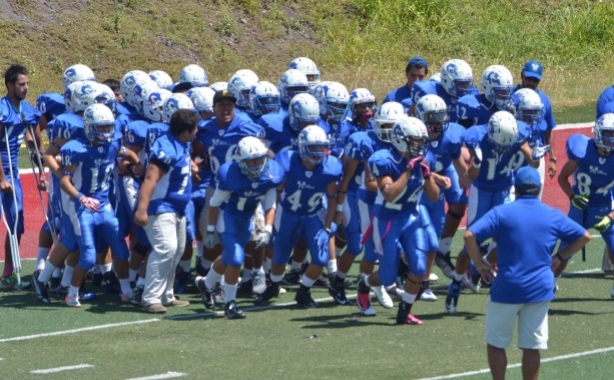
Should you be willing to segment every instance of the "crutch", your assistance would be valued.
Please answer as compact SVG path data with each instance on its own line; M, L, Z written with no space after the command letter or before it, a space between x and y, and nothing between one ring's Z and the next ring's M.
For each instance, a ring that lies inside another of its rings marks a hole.
M44 167L40 155L40 151L36 139L33 126L27 123L27 128L31 135L34 147L34 152L31 152L29 156L29 160L36 183L37 191L45 220L51 232L52 238L54 245L57 245L58 241L58 234L55 225L55 220L56 220L53 208L50 204L51 200L51 195L49 192L48 187L44 178ZM41 191L44 189L47 195L48 202L48 206L46 209L44 200ZM35 155L37 162L36 162L39 172L38 177L36 174L35 164L32 155ZM49 220L48 211L51 215L51 220ZM41 177L43 182L41 182Z
M19 218L18 205L14 180L12 162L9 143L9 134L5 126L4 130L7 153L9 170L11 178L12 188L13 186L12 192L15 209L15 219L12 231L9 225L6 214L3 208L2 202L0 202L0 210L5 227L9 236L9 240L14 271L17 277L17 282L18 290L22 291L21 272L21 263L19 249L19 245L17 237L17 229Z

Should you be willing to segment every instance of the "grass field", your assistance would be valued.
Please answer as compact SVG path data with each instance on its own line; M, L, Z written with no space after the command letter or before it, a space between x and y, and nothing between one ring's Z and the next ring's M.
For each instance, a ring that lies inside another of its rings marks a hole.
M291 306L295 288L291 287L269 308L253 308L251 298L241 298L239 304L249 314L245 320L228 321L217 313L206 312L196 293L184 295L192 304L187 308L170 310L163 318L147 314L132 306L120 305L114 296L100 296L80 310L67 308L57 299L48 307L39 305L32 292L0 292L0 303L3 307L0 331L0 372L2 379L68 379L84 377L90 379L170 378L287 379L346 379L381 378L431 379L459 377L471 379L489 378L489 373L478 372L487 367L482 339L487 288L475 295L465 290L459 301L459 313L453 316L445 314L443 302L448 285L442 274L436 270L441 279L434 287L439 300L433 303L417 302L413 312L426 322L423 326L394 326L395 309L387 310L376 305L378 316L361 317L354 306L334 306L325 289L314 290L314 298L322 299L322 307L311 310L298 310ZM600 271L603 241L595 238L588 246L586 263L576 255L568 267L570 273L560 281L561 290L550 311L550 349L543 352L542 379L608 378L614 361L614 331L611 327L614 308L608 293L613 282ZM520 361L520 351L512 347L508 352L510 366ZM511 378L520 378L520 368L513 367L509 371ZM59 372L34 373L59 367L73 367ZM24 273L32 273L33 261L25 261ZM458 232L454 252L461 245ZM348 294L356 294L353 286Z

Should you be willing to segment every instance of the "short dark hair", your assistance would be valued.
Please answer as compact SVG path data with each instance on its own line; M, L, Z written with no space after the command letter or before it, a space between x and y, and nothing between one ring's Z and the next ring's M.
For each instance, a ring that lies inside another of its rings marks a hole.
M521 189L515 186L515 192L517 197L520 196L526 195L535 196L539 196L540 190L541 192L541 187L537 187L529 189Z
M4 77L5 81L5 85L8 86L9 83L15 84L19 75L28 75L28 71L26 67L20 64L11 64L11 65L5 72Z
M184 131L193 131L197 126L200 118L193 110L189 109L179 109L173 113L169 123L170 124L169 131L173 136L177 136L181 135Z
M110 79L106 79L102 84L106 85L114 92L118 92L120 89L120 85L119 81L113 78L108 78Z

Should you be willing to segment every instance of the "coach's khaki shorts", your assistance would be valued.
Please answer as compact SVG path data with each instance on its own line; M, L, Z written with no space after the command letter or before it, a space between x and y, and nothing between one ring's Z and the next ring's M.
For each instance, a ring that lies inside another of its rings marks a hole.
M534 349L538 350L547 349L548 335L548 312L550 301L522 304L508 304L493 302L489 297L486 307L485 343L498 348L507 348L511 342L515 324L518 318L518 348L523 349Z

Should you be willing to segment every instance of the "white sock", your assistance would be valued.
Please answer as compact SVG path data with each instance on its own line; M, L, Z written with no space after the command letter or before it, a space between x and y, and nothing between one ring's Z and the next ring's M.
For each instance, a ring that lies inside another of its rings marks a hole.
M452 237L442 237L439 241L439 251L445 254L446 255L451 252L452 239L453 241Z
M139 287L143 287L145 284L145 278L141 277L139 277L139 279L137 281L136 286Z
M139 270L129 269L129 281L132 282L136 281L137 276L139 272Z
M404 292L402 296L402 300L407 303L409 304L413 304L415 301L417 297L417 294L410 294L406 292Z
M347 273L342 272L338 270L337 271L335 274L338 278L343 279L345 279L347 275Z
M201 265L204 269L209 270L211 267L213 263L213 261L208 260L204 258L201 261Z
M284 274L279 275L275 275L271 274L270 277L271 282L274 283L280 283L283 279Z
M205 285L208 290L213 290L216 284L221 278L223 274L220 274L216 272L214 268L210 268L212 269L210 270L205 278Z
M59 278L63 275L62 274L61 268L56 268L54 269L52 277L55 278ZM49 261L47 261L47 265L49 265Z
M191 270L191 259L187 259L189 260L181 260L179 263L179 265L184 272L190 272Z
M46 260L50 250L49 248L42 247L38 247L37 252L36 270L40 270L44 269Z
M337 261L336 259L334 260L329 260L327 264L328 274L335 274L333 273L337 272Z
M316 280L311 279L305 275L303 274L300 281L301 285L303 285L308 288L310 288L314 285L315 281Z
M250 270L244 269L242 275L241 282L246 282L252 279L252 271Z
M204 244L202 240L198 240L196 241L197 253L197 257L203 258L203 254Z
M265 272L262 266L257 268L256 267L252 268L252 272L253 274L260 273L264 274Z
M294 270L300 270L302 266L302 262L299 262L292 260L291 265L291 269Z
M49 281L52 276L52 275L57 268L51 264L48 260L45 265L43 270L39 276L39 281L45 283Z
M126 294L124 295L131 293L132 290L130 286L130 280L127 278L123 278L125 279L119 279L119 281L121 289L122 294Z
M74 270L74 267L70 267L69 265L65 265L64 272L62 277L61 284L62 287L66 287L70 286Z
M75 296L78 300L79 288L80 287L77 287L70 285L69 290L69 294L68 294L71 298L75 298Z
M267 257L264 262L263 265L263 269L265 272L266 273L270 273L271 269L272 260L271 259Z
M112 269L112 263L108 263L110 264L99 264L99 268L101 271L101 272L103 275L111 271Z
M232 285L228 284L224 284L225 302L227 303L233 301L236 299L237 288L237 284Z

